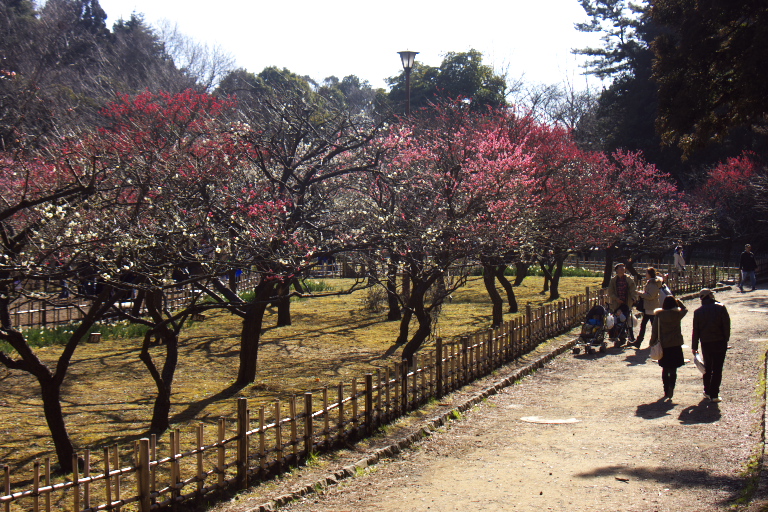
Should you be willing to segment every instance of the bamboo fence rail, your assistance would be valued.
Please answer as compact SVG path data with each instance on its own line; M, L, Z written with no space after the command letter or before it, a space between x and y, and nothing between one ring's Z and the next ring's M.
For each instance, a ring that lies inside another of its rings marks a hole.
M199 499L215 491L243 489L254 483L266 480L316 454L370 434L378 427L416 409L432 398L438 398L529 352L539 344L580 324L591 306L606 301L605 290L593 291L586 287L585 293L535 308L527 305L524 314L505 323L499 328L461 337L457 342L445 343L439 337L434 348L418 353L410 364L405 360L383 370L309 392L251 410L245 397L238 399L235 419L219 418L215 429L200 423L183 441L179 428L169 432L169 439L161 447L156 436L137 440L131 450L114 445L103 449L99 461L87 450L73 461L76 469L68 481L52 483L50 459L34 463L31 487L12 486L10 468L4 465L0 495L0 512L15 510L128 511L148 512ZM694 278L673 284L676 294L717 283L718 272L714 269L700 269Z

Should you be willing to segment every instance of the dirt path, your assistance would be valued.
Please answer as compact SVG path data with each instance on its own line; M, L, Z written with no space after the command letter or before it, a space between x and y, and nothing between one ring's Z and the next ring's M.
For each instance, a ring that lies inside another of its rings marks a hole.
M762 440L760 397L756 387L763 376L763 355L768 345L768 293L759 291L751 293L719 292L718 298L727 304L733 320L732 347L726 361L721 405L703 400L700 374L691 363L679 369L677 389L672 403L663 403L659 366L648 358L648 349L610 349L605 355L577 356L566 353L529 378L492 397L443 429L399 456L367 469L366 473L280 509L294 512L371 510L392 511L512 510L529 511L722 511L740 495L746 481L741 474ZM689 340L692 313L684 321L684 332ZM690 309L698 307L698 300L689 302Z

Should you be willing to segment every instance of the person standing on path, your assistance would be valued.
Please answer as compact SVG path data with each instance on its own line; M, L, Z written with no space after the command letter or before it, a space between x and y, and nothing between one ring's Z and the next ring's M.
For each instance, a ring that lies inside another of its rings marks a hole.
M741 272L741 281L739 285L739 291L744 292L743 287L748 277L750 279L751 289L753 292L756 288L756 277L755 273L757 265L754 253L752 253L750 244L745 244L745 250L741 255L739 268Z
M660 342L663 350L663 357L657 362L662 368L662 380L664 391L664 397L667 401L672 399L676 382L676 372L678 368L684 365L682 346L684 342L681 327L682 318L687 314L687 310L683 303L673 296L669 296L664 299L662 308L656 309L652 326L652 332L650 342L651 346Z
M676 277L685 277L685 266L686 264L683 252L683 247L678 245L675 249L673 259L674 267L674 271L673 275Z
M723 304L716 302L712 290L704 287L700 292L701 307L694 311L692 342L692 352L695 358L701 341L701 350L704 362L705 370L703 377L704 393L705 397L715 402L721 402L719 394L722 377L722 369L724 364L730 336L730 317L726 308Z
M643 316L636 342L634 343L634 347L638 349L641 347L647 324L650 320L652 326L654 319L654 311L662 306L658 296L663 283L662 279L656 276L656 270L652 267L648 267L646 273L646 282L643 291L640 296L643 300Z
M607 293L609 300L609 305L612 312L621 311L628 320L633 306L637 296L636 286L632 277L626 274L626 268L624 263L619 263L615 265L615 274L610 280ZM629 327L629 340L634 343L633 329L630 322Z

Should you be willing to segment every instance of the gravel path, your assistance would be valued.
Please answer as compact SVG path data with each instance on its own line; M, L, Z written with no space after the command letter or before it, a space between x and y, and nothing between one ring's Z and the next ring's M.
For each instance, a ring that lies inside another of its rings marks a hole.
M722 292L717 297L728 306L733 322L731 346L726 360L720 405L703 399L700 372L690 363L679 369L674 401L664 403L659 366L648 358L649 349L609 349L607 354L573 356L569 351L531 376L493 396L409 450L367 469L364 473L279 509L293 512L373 510L388 511L518 510L523 511L714 511L727 509L743 492L746 482L743 473L751 456L761 454L763 407L763 389L758 387L764 375L764 355L768 345L768 293L760 290L750 293ZM252 510L254 503L246 500L218 508L229 512ZM692 311L684 319L684 334L690 339ZM687 302L691 310L699 306L697 300ZM339 469L329 465L325 473Z

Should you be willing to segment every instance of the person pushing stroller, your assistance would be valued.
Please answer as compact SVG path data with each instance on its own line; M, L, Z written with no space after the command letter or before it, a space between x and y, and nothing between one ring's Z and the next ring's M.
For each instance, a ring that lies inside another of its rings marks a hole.
M630 343L635 341L630 318L632 307L637 299L637 292L635 283L631 276L627 275L625 264L619 263L614 266L615 274L611 279L608 288L608 296L610 309L614 313L622 312L626 319Z

